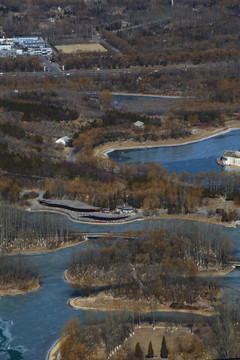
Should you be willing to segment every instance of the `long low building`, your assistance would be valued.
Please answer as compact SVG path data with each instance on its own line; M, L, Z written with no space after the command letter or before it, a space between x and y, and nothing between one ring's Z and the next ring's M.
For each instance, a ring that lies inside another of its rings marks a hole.
M83 213L96 212L100 209L92 206L79 201L69 200L42 199L38 201L41 204L50 207L59 208L72 211L79 212Z
M128 218L128 215L124 215L108 213L94 212L96 213L90 213L92 214L82 216L82 218L85 218L94 220L97 222L104 222L124 220Z
M93 220L96 222L108 222L124 220L130 216L128 214L110 213L101 212L101 208L95 207L79 201L69 200L46 199L42 199L38 200L41 205L55 209L60 209L65 210L66 214L69 211L75 212L70 214L74 219L79 220Z
M224 150L221 157L217 159L218 164L224 166L233 166L240 167L240 151Z
M46 41L40 37L14 37L10 38L2 37L4 38L0 38L0 57L15 57L18 55L38 55L51 56L53 52L52 48L50 46L47 41Z

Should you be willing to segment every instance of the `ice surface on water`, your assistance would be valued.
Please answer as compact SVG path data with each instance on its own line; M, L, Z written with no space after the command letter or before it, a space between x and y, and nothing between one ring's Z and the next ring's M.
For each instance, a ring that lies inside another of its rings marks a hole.
M10 329L12 325L13 324L11 320L4 321L1 317L0 320L0 339L1 349L2 347L6 348L8 347L12 339L12 338L11 334Z
M14 324L12 320L8 320L4 321L0 316L0 360L18 360L23 359L22 355L25 350L24 347L19 346L16 348L12 348L11 346L11 342L13 338L11 332L12 328Z

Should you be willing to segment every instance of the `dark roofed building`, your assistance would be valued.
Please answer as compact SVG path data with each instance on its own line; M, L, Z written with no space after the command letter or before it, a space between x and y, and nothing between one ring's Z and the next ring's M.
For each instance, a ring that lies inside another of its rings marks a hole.
M114 221L123 220L129 217L127 216L129 215L124 215L108 213L95 212L88 215L83 216L83 218L86 218L95 220L97 222L101 222Z
M79 201L66 200L62 200L42 199L38 201L40 202L39 203L46 206L51 207L64 209L79 212L95 212L99 210L99 208L95 207L92 206Z

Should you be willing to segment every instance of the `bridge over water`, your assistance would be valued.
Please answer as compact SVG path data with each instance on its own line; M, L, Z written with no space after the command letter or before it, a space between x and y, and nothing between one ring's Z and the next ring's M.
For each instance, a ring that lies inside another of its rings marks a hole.
M120 232L100 232L96 233L86 232L82 232L81 235L85 238L89 239L103 237L108 237L115 238L119 237L131 239L135 239L136 237L136 235Z
M236 260L234 261L228 261L227 264L230 265L231 265L237 268L238 267L240 267L240 261Z

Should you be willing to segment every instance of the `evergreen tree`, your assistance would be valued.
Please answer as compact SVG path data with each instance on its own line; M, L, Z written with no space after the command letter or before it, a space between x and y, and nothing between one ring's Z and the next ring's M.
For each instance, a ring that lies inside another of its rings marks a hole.
M135 350L135 357L138 359L143 359L143 352L140 346L139 341L136 345Z
M154 353L151 341L150 340L148 347L148 355L146 355L150 358L152 358L154 355Z
M163 336L161 348L161 350L160 354L161 358L168 358L168 350L166 344L165 336Z

